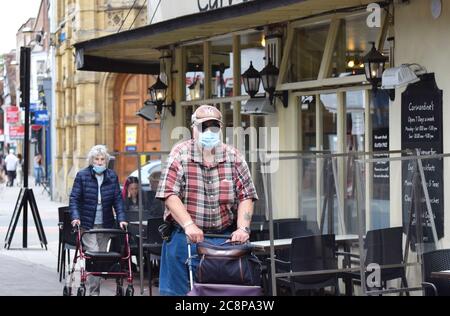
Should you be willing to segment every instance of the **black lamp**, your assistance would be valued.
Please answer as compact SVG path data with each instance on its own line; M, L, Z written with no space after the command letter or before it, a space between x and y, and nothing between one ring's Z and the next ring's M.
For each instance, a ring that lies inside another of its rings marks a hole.
M150 101L155 105L156 105L157 111L159 114L162 112L162 108L165 107L169 108L170 111L173 116L175 116L175 102L173 101L171 105L166 105L164 104L166 100L168 87L165 83L161 81L160 76L158 76L156 83L148 89L148 92L150 97Z
M252 62L250 62L250 66L242 75L242 77L246 93L252 98L254 98L258 92L261 81L261 76L259 72L254 68Z
M279 69L274 65L273 64L270 58L269 59L268 64L263 69L260 73L261 76L264 89L269 95L269 100L273 103L273 99L276 88L277 83L279 74Z
M364 62L366 78L372 85L374 91L377 91L378 86L381 82L383 73L385 68L385 65L388 59L388 58L381 54L375 47L375 42L369 42L373 45L371 49L365 56L363 60Z

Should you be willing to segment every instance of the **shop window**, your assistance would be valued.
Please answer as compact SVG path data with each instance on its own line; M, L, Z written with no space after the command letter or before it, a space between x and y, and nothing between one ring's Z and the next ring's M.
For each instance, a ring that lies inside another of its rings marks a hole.
M371 28L367 26L367 13L359 13L357 14L348 16L341 21L332 57L331 72L326 76L331 77L342 77L358 75L364 75L364 67L363 58L370 49L371 47L370 42L377 42L380 35L381 28ZM384 55L389 57L390 53L389 48L389 43L386 41L382 51Z
M287 82L294 82L314 80L318 78L319 71L323 55L330 24L326 22L326 23L295 29L294 38L291 49L290 55L291 63L291 67L288 74Z

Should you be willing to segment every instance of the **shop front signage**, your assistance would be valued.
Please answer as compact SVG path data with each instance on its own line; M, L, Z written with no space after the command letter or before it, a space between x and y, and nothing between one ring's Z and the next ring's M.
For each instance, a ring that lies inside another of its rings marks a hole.
M184 16L198 13L211 11L244 3L249 2L254 0L185 0L181 1L177 0L168 0L164 1L156 0L150 0L150 4L148 6L148 13L152 24Z
M18 125L20 126L10 126L9 129L9 135L10 139L24 139L25 131L25 129L23 125Z
M9 108L8 106L6 113L6 117L7 123L18 123L20 118L20 113L17 107L15 106L10 106Z
M401 124L402 150L410 149L415 153L419 151L421 155L428 155L439 154L443 152L443 91L438 88L433 73L424 75L420 82L410 85L402 95ZM439 240L444 236L444 183L443 179L444 167L442 159L427 159L422 161L425 179L437 232ZM413 225L416 221L414 212L410 214L410 210L414 210L414 198L419 198L422 215L424 242L433 242L430 219L427 213L427 208L421 184L418 190L420 195L412 195L413 177L413 160L402 166L402 179L403 223L408 223L411 215ZM412 227L413 244L415 244L415 229Z

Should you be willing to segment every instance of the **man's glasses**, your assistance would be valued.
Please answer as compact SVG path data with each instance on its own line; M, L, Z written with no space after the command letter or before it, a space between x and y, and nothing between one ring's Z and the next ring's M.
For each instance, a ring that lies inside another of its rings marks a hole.
M204 132L209 128L210 128L214 131L216 131L220 129L220 127L221 127L219 122L215 120L210 120L212 121L207 121L202 123L201 128L202 132Z

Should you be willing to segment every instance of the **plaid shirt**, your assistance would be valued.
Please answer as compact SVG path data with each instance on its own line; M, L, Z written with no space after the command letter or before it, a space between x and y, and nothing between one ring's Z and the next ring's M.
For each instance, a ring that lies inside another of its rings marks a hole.
M223 144L215 149L215 160L209 165L205 165L202 158L202 152L198 148L194 140L190 140L174 146L168 158L158 188L156 197L164 200L173 195L177 195L186 207L188 212L197 226L204 230L213 231L219 231L231 226L236 219L238 204L247 199L257 200L258 198L247 164L238 151L230 146ZM167 207L163 218L169 221L173 220Z

